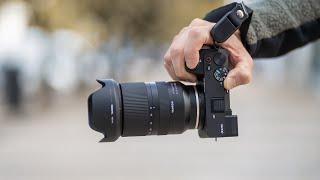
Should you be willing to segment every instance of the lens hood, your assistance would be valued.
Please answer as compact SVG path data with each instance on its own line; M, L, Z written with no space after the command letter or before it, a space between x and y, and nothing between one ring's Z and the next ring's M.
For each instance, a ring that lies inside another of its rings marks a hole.
M122 129L122 104L120 88L119 84L115 81L110 79L103 80L97 80L97 82L101 84L103 88L101 88L90 95L88 99L89 126L94 130L104 134L104 138L99 142L111 142L116 140L120 137Z

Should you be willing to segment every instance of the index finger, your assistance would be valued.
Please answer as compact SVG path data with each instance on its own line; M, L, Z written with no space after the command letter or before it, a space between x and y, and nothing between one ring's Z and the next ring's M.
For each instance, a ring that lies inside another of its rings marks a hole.
M205 26L191 27L188 33L188 37L186 41L184 50L185 60L188 68L192 69L196 67L198 63L199 59L199 51L202 47L204 44L210 45L214 43L210 34L210 30L211 30L214 24L213 23L209 23L209 25Z

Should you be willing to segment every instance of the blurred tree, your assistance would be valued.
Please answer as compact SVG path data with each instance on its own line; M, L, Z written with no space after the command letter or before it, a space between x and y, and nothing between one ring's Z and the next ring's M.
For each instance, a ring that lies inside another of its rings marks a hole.
M91 41L98 43L102 40L115 36L123 41L130 39L140 43L150 40L158 42L167 41L184 26L186 26L193 18L202 17L210 10L222 4L223 0L190 0L186 1L180 0L130 0L66 0L24 0L30 4L33 12L32 25L41 26L48 30L53 30L57 28L70 28L83 34Z

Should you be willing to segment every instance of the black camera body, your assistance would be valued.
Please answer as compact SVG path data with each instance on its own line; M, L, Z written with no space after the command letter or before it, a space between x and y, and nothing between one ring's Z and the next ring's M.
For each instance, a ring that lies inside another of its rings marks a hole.
M208 138L227 137L238 136L238 128L237 117L236 115L232 115L232 111L230 107L230 95L229 90L224 89L224 81L229 71L228 69L229 63L228 59L229 53L224 49L219 47L211 46L204 46L200 51L200 57L199 62L195 69L191 69L187 68L187 71L196 75L198 80L198 85L202 86L203 90L205 107L204 115L202 124L199 130L199 136L202 138Z

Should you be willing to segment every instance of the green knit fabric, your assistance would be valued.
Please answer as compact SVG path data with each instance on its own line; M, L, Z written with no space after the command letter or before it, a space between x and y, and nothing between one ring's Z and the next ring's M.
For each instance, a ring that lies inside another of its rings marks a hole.
M248 2L245 4L249 7L254 11L248 31L246 39L248 44L254 44L261 39L270 38L286 30L298 27L303 24L320 18L320 0L259 0L261 1Z

